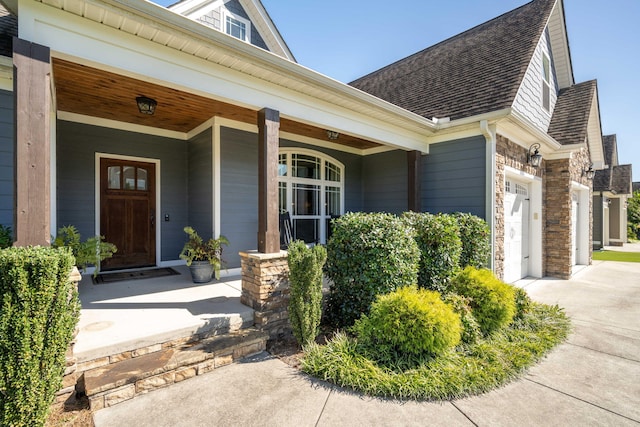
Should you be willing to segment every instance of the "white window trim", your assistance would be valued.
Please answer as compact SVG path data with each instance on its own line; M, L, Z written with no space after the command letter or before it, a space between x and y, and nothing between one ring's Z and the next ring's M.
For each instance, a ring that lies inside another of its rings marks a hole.
M550 112L551 110L551 91L552 71L550 55L545 52L542 52L542 68L541 72L542 76L542 85L541 87L542 91L541 96L542 94L542 106L545 111ZM549 104L548 107L544 105L544 97L545 91L548 92L548 100ZM549 68L547 73L548 81L545 77L546 70L545 69L545 57Z
M278 176L278 183L283 182L287 184L287 199L290 203L293 199L293 184L297 183L315 185L320 185L320 215L306 215L302 216L294 215L293 214L289 205L287 211L290 212L292 220L304 217L310 219L319 219L319 227L320 243L325 244L327 232L326 227L326 222L327 216L324 207L326 203L326 186L339 187L340 191L340 215L343 215L345 211L344 199L345 195L344 189L345 175L345 167L343 163L332 157L324 153L309 149L292 147L279 148L279 154L287 154L287 176ZM291 174L292 169L291 164L292 154L299 154L311 156L318 158L322 163L320 169L320 179L295 178ZM325 172L325 166L326 162L332 163L340 168L340 182L326 181Z
M251 21L239 15L232 12L225 7L221 8L221 32L222 32L230 36L236 38L230 34L226 30L226 21L227 17L232 18L245 24L245 29L246 29L244 42L251 43ZM241 41L242 39L237 38Z

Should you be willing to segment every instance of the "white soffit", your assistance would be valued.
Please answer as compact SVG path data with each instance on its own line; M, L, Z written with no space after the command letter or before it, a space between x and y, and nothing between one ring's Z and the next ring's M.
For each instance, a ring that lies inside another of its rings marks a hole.
M600 119L599 106L597 91L597 87L596 87L592 101L587 128L587 133L591 162L595 164L605 164L603 142Z
M41 0L42 3L146 40L154 42L276 85L367 116L378 121L401 127L409 132L428 137L435 131L435 125L429 120L364 92L259 48L202 25L150 2L125 0Z
M557 0L548 23L548 29L551 42L551 46L553 57L554 66L559 87L561 89L569 87L574 84L574 80L571 60L564 14L564 9L562 5L562 0Z

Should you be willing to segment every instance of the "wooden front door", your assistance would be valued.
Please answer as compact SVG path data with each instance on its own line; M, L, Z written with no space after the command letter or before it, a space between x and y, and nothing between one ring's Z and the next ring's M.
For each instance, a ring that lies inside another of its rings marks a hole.
M155 199L155 164L117 159L102 158L100 162L100 231L106 241L116 245L117 251L111 259L105 260L102 264L102 269L118 269L147 266L156 265Z

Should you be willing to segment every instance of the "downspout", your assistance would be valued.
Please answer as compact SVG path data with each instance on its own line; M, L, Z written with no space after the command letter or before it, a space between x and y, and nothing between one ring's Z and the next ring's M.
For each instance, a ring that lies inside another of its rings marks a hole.
M496 179L496 125L489 125L488 120L480 120L480 129L487 142L486 146L485 157L486 166L485 211L486 220L490 229L491 241L491 256L489 268L494 271L496 251L495 230L496 194L496 187L495 183Z

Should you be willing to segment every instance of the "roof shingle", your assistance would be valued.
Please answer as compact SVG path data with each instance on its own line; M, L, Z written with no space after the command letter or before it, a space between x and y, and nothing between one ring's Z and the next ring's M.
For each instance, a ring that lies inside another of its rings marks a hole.
M597 84L596 80L591 80L560 90L548 131L548 134L562 145L583 143L587 140L589 119Z

